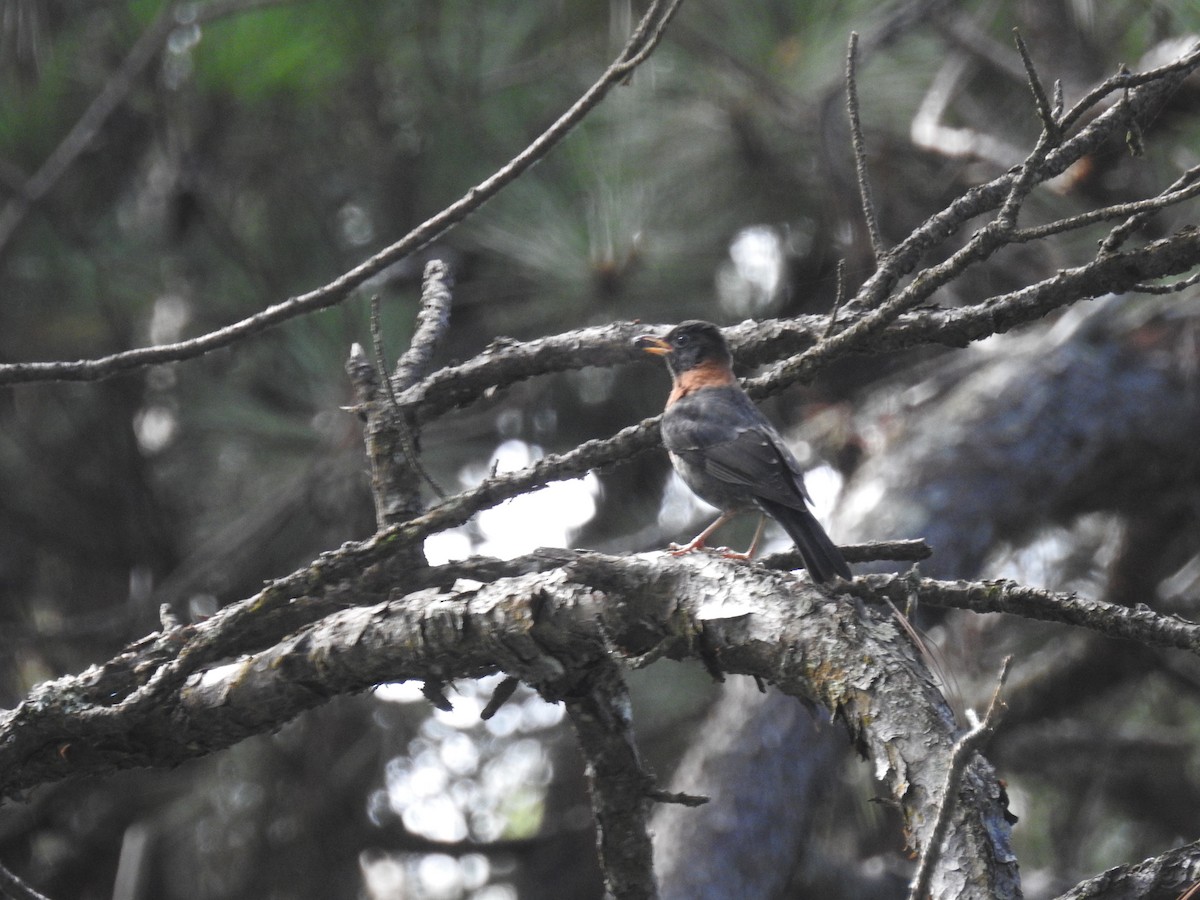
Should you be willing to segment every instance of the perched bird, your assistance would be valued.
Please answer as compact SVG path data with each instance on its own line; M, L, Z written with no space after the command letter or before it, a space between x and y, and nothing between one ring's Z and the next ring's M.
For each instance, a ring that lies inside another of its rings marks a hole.
M664 358L673 380L662 421L662 438L675 470L694 493L722 511L720 517L685 546L671 545L677 556L701 548L714 531L739 513L756 508L762 514L750 548L744 554L725 551L730 558L750 559L756 549L768 514L778 521L792 538L813 581L826 582L836 577L852 578L849 567L810 510L801 467L776 430L740 386L733 373L731 352L719 328L707 322L692 320L677 325L662 338L647 334L635 338L635 347Z

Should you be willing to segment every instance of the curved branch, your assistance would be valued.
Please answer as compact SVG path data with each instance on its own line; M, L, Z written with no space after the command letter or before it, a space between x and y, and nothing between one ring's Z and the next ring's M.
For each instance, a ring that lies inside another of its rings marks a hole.
M536 687L547 697L583 703L596 684L589 674L615 657L638 659L654 656L718 659L724 671L758 676L792 695L821 703L843 722L901 808L915 850L928 844L936 819L941 786L957 737L954 719L889 610L872 610L790 575L710 557L677 558L659 554L628 558L582 553L560 569L495 581L474 591L423 591L362 606L375 596L371 570L337 580L326 600L342 608L259 653L204 669L154 703L111 707L103 719L87 715L105 698L90 700L87 674L49 683L0 721L0 793L7 795L40 783L134 766L170 766L275 727L335 694L360 691L380 682L425 678L433 671L450 680L501 670ZM976 757L959 783L951 828L931 881L934 896L1018 896L1002 791L988 763ZM641 777L627 752L616 771L596 769L595 778L635 779L606 789L626 791ZM204 623L176 640L203 643Z
M834 360L853 352L890 351L931 343L959 346L1041 318L1054 310L1084 299L1133 290L1141 283L1184 273L1200 264L1200 229L1190 226L1169 237L1132 250L1101 256L1082 266L1061 270L1049 278L1007 294L999 295L969 307L915 313L892 324L894 309L888 305L864 314L858 309L858 320L794 358L779 363L745 385L748 392L759 397L775 393L798 381L811 379L816 372Z
M639 65L660 42L666 26L683 0L654 0L618 57L599 78L566 112L508 163L398 241L323 286L271 306L240 321L198 337L175 343L135 349L89 360L0 364L0 385L42 381L85 381L96 380L152 365L192 359L305 314L335 305L348 297L349 292L380 271L425 246L472 213L537 162Z
M827 317L811 316L747 323L723 329L740 364L756 365L776 360L782 355L812 353L777 365L764 375L746 381L747 390L761 398L812 378L823 366L853 353L890 352L934 344L960 346L1044 318L1048 313L1083 299L1132 290L1142 283L1189 272L1200 264L1200 232L1187 228L1144 247L1103 255L1079 267L1064 269L1037 283L963 307L924 309L901 314L893 322L875 320L876 312L858 308L841 320L842 331L822 341ZM645 323L615 322L522 342L500 339L465 363L440 369L399 396L400 404L422 423L480 399L485 393L535 376L593 366L615 366L642 359L630 344L635 336L656 327ZM847 332L865 321L865 326L847 336ZM1156 200L1174 201L1174 194Z

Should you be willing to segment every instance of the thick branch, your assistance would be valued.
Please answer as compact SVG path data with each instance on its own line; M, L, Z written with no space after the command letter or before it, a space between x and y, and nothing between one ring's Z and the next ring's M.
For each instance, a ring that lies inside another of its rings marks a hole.
M1174 849L1157 857L1134 864L1115 867L1082 882L1056 899L1058 900L1144 900L1148 898L1183 898L1186 891L1200 882L1200 842L1194 842Z
M643 769L633 735L628 692L616 660L605 659L588 668L581 690L572 692L563 698L585 762L594 817L597 824L599 854L609 894L618 900L649 900L657 896L648 821L653 783Z
M842 721L900 805L915 849L927 844L936 817L941 781L957 736L953 718L888 611L871 611L787 574L710 557L679 559L660 554L630 559L582 553L562 569L496 581L473 592L425 591L340 610L261 652L193 675L179 690L159 695L157 702L114 707L94 718L86 675L50 683L0 721L0 789L4 794L71 776L144 765L170 766L275 727L335 694L362 690L380 682L438 677L448 680L502 670L536 686L551 698L575 697L587 674L615 654L635 659L653 655L717 659L725 671L759 676L790 694L820 702ZM1017 893L1001 791L988 764L978 759L968 766L957 792L953 822L932 881L934 896L1016 897ZM331 584L325 602L345 607L373 596L370 571Z

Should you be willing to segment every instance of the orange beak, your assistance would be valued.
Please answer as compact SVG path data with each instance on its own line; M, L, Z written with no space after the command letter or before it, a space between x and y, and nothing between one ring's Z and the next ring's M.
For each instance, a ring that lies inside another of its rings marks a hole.
M634 341L634 346L647 353L658 356L664 356L670 354L673 348L663 339L653 335L647 334L636 337Z

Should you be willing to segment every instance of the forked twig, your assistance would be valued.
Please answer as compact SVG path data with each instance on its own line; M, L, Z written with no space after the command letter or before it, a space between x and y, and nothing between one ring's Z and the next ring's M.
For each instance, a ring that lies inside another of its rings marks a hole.
M419 457L416 435L409 417L398 400L393 379L389 374L384 351L379 294L374 294L370 300L370 329L372 340L374 363L379 381L383 384L385 392L395 417L395 422L400 438L400 443L405 459L412 470L425 481L439 498L445 500L448 495L428 472ZM406 356L411 353L421 332L420 327Z

